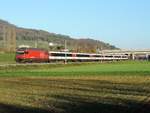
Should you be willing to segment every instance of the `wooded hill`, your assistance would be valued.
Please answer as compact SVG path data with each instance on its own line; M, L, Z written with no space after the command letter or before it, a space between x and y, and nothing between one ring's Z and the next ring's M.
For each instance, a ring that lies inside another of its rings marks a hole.
M16 31L16 35L17 43L16 41L17 46L22 45L28 45L32 47L35 47L48 49L56 50L65 48L64 47L64 42L66 39L67 43L67 47L70 51L83 52L96 52L97 49L101 50L102 49L117 49L116 47L107 43L101 42L103 41L94 40L89 38L85 39L74 39L69 36L60 34L53 33L49 33L49 32L43 30L39 30L31 29L21 28L9 23L9 22L2 20L0 20L0 48L2 48L4 44L3 39L3 35L2 35L4 31L1 29L5 26L10 27L15 27ZM49 47L49 45L47 45L51 42L56 44L56 47L50 48Z

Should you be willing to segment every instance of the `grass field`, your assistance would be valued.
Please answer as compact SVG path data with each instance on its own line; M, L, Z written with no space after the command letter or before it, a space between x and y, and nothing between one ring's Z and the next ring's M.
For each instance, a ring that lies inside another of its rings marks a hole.
M91 76L108 75L119 75L126 76L130 75L134 76L143 76L150 75L150 62L144 61L124 61L126 62L122 62L106 63L107 62L101 63L88 63L80 64L82 63L70 64L67 65L61 64L40 65L34 64L36 65L24 65L12 66L8 66L0 67L0 76L42 76L70 76L68 77L75 76Z
M0 113L149 113L150 107L149 108L150 94L150 62L143 61L139 62L128 61L124 62L104 63L95 63L73 64L69 64L65 65L61 64L39 65L32 65L24 66L26 65L10 66L4 66L0 67Z
M0 53L0 64L4 64L15 63L15 54L13 53Z

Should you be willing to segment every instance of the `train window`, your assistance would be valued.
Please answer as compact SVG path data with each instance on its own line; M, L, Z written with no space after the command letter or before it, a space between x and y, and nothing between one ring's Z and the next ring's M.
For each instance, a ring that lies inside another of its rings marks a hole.
M80 57L90 57L90 55L82 54L78 54L75 56Z
M95 55L92 57L104 57L101 55Z
M122 56L122 58L126 58L128 56Z
M72 54L67 54L67 57L72 57Z
M19 55L26 53L23 51L17 51L16 54L21 54Z
M121 56L115 56L115 58L121 58Z
M100 57L97 55L92 55L89 57Z
M72 54L59 53L51 53L51 56L56 56L63 57L67 56L68 57L72 57Z
M51 56L57 56L64 57L66 55L63 53L51 53Z
M104 56L109 58L110 57L114 57L112 56Z

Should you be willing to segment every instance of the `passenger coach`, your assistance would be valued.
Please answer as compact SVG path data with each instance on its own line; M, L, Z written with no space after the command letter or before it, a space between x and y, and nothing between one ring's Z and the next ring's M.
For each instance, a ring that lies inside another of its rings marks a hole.
M58 60L58 61L62 60L73 61L104 61L119 60L127 60L128 58L128 56L126 55L111 55L99 54L85 53L81 53L65 52L56 52L54 51L52 52L53 51L49 52L49 60L52 61Z

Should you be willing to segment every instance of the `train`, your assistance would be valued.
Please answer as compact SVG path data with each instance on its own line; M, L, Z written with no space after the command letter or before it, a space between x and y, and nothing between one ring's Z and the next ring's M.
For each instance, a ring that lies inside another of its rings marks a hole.
M106 61L123 60L128 60L128 56L126 55L119 54L115 55L109 54L105 54L89 53L84 53L74 52L54 51L48 51L43 49L33 48L21 48L17 49L15 58L17 63L26 62L51 62L60 61L64 62L68 61L73 62L82 62L99 61Z
M42 49L34 48L20 48L18 49L17 49L15 58L16 62L20 62L18 63L25 62L48 62L49 60L49 55L48 51Z

